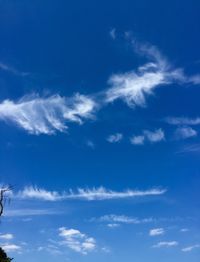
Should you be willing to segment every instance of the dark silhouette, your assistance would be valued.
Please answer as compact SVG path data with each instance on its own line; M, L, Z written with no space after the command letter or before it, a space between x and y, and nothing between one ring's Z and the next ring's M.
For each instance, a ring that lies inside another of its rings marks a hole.
M7 255L4 250L0 247L0 261L3 262L9 262L13 260L12 258L7 257Z
M12 189L9 187L4 187L6 188L1 188L0 191L0 218L3 214L4 210L4 206L6 198L6 193L10 191ZM0 262L9 262L13 260L13 258L9 258L3 249L0 246Z

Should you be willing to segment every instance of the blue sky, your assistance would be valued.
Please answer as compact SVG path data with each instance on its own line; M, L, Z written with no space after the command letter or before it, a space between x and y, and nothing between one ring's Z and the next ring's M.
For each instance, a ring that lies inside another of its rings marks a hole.
M12 184L12 191L7 195L12 201L5 206L5 212L0 225L0 244L16 262L35 261L108 261L112 262L129 261L198 262L200 257L199 204L200 168L199 164L200 148L200 103L200 70L199 1L151 1L145 0L125 1L79 1L50 0L39 1L0 1L0 173L1 187Z

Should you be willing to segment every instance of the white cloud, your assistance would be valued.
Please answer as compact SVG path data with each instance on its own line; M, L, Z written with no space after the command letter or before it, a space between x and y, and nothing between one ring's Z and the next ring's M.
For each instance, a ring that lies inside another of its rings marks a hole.
M116 39L116 29L114 28L112 28L109 33L111 38L114 40Z
M163 241L165 242L160 242L153 246L153 248L169 247L173 247L178 245L178 242L176 241L168 241L170 242L165 241L167 242Z
M96 242L94 238L90 237L89 237L85 234L81 233L79 230L73 229L66 229L65 227L61 227L60 229L59 227L59 236L63 238L64 240L60 243L63 245L65 245L69 248L77 252L81 253L85 255L89 252L94 251L96 248Z
M29 73L25 72L21 72L14 68L4 63L0 62L0 70L6 71L17 76L21 76L23 77L29 75Z
M22 199L36 199L48 201L57 201L63 199L63 196L57 192L55 191L48 191L44 189L39 188L30 186L31 187L25 187L24 190L18 192L17 196Z
M49 191L35 187L25 187L25 189L17 193L17 197L21 199L35 199L47 201L55 201L71 199L78 200L86 200L90 201L95 200L121 199L137 197L143 197L148 196L161 195L165 193L166 189L153 188L146 190L127 190L119 192L120 191L113 191L102 187L87 189L89 188L78 188L77 191L70 190L69 192L64 192L60 193L55 191Z
M130 40L137 54L144 56L150 61L142 66L141 66L135 71L131 71L117 74L113 74L110 78L108 82L111 87L107 90L106 95L106 102L112 102L118 99L121 99L131 107L139 106L142 107L146 106L146 97L153 94L155 89L161 86L173 84L175 83L180 84L184 84L188 83L195 84L200 84L200 75L191 76L191 77L186 76L182 68L173 69L171 65L155 46L148 45L138 43L135 38L133 39L130 32L126 34L126 39Z
M107 141L111 143L115 143L120 142L123 138L123 134L119 133L115 133L117 134L110 135L107 139Z
M183 126L188 125L200 125L200 119L199 117L195 118L181 117L167 117L166 119L165 117L165 122L169 123L167 124L176 125L185 125Z
M166 189L161 189L155 188L147 190L141 191L143 190L127 190L122 192L109 190L103 187L98 187L100 188L86 189L78 189L78 192L76 193L75 194L72 190L70 195L68 195L68 198L75 199L95 200L100 200L117 199L121 199L137 197L141 197L157 195L161 195L165 193L166 191Z
M130 139L131 144L136 145L143 145L145 140L145 137L142 135L138 135L140 136L132 136Z
M186 139L188 138L197 136L198 132L197 134L197 131L190 127L186 127L186 126L184 127L180 127L175 130L175 138L178 139Z
M161 142L161 141L165 140L165 136L164 132L161 128L159 129L154 130L156 131L144 130L142 135L135 136L133 135L130 139L131 144L136 145L144 145L145 141L145 140L150 142L153 143Z
M121 223L122 224L135 224L148 223L153 221L153 219L151 218L140 219L132 217L130 217L123 215L117 215L111 214L109 215L105 215L99 218L98 221L103 222L117 223L117 224Z
M18 217L35 216L40 216L53 215L62 214L62 212L58 210L50 209L32 209L26 208L28 209L14 209L10 210L6 209L4 215L6 217Z
M82 123L84 119L92 118L96 105L94 101L89 97L80 94L76 94L73 98L67 98L56 95L46 98L42 98L37 96L31 97L25 97L20 100L16 102L9 100L4 100L0 105L0 119L6 121L10 121L16 124L20 127L24 129L31 134L39 135L40 134L54 134L56 131L65 132L67 129L66 121Z
M22 248L18 245L12 244L1 244L1 246L3 249L4 250L7 252L11 252L20 251L21 249Z
M120 226L120 224L114 223L110 223L106 225L110 228L116 228Z
M183 232L188 232L190 230L187 228L183 228L179 231L181 232L185 233Z
M145 130L144 133L145 137L151 142L154 143L159 142L165 139L165 135L163 130L161 129L162 128L158 129L154 131Z
M193 249L200 248L200 245L198 244L190 246L189 246L182 249L183 252L189 252L193 250Z
M162 235L165 233L165 230L162 228L154 228L156 229L152 229L149 231L149 235L151 236L155 236Z
M9 240L13 239L14 236L12 234L8 233L6 234L0 234L0 239Z

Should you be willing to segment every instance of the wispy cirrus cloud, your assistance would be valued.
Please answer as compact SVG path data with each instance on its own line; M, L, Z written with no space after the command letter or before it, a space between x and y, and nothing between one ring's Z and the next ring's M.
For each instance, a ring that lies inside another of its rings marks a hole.
M200 248L200 244L196 244L194 245L193 245L183 248L182 249L183 252L190 252L195 249Z
M163 235L165 232L166 231L162 228L153 228L155 229L151 229L149 232L149 236L154 236Z
M2 70L17 76L21 76L23 77L29 75L29 73L27 72L21 72L15 68L9 65L2 62L0 62L0 70Z
M36 209L24 208L22 209L6 209L4 213L4 216L7 217L20 217L42 216L56 215L63 214L63 211L61 211L57 209Z
M67 122L75 122L81 125L85 119L90 119L94 117L93 115L96 105L92 98L77 93L74 97L70 98L63 97L56 95L44 98L36 96L28 97L24 97L16 102L10 100L6 100L0 103L0 119L5 121L9 121L14 123L28 132L28 133L37 135L42 134L46 134L50 135L55 133L56 131L65 132L67 129Z
M22 199L33 199L40 200L49 201L74 200L78 200L97 201L104 200L119 199L123 199L139 197L146 197L162 195L167 191L166 189L158 188L153 188L146 190L134 190L116 191L110 190L103 187L94 188L88 189L90 188L79 188L75 191L71 190L68 192L64 192L60 193L56 191L49 191L35 187L25 187L24 190L18 192L17 194L17 198Z
M168 117L164 119L165 122L172 125L181 125L185 126L200 125L200 117L193 118L183 117Z
M90 95L85 95L77 94L69 98L63 97L57 94L49 97L30 96L26 96L17 101L5 100L0 103L0 120L13 123L27 131L28 133L36 135L43 134L49 135L58 132L65 132L68 127L67 123L70 122L82 123L87 119L94 118L96 111L117 100L123 100L129 107L133 108L137 106L141 107L145 107L147 98L152 95L157 88L174 84L184 85L185 84L200 84L200 75L186 76L183 69L179 68L174 68L155 46L152 46L148 44L141 44L130 36L126 38L131 44L135 50L136 54L144 56L148 62L134 70L111 75L108 80L108 87L101 91L101 92ZM0 69L7 70L13 70L9 67L0 63ZM115 30L110 31L111 37L116 38ZM135 143L142 144L141 140L135 139Z
M59 228L59 236L63 238L63 241L60 243L65 246L66 246L76 252L77 252L87 256L88 252L94 251L96 248L96 241L93 237L89 237L85 234L76 229L68 229L64 227L60 227L62 228Z
M128 38L137 54L147 57L146 58L151 61L139 67L137 70L118 74L113 74L110 78L108 82L110 87L106 92L106 102L113 102L118 99L123 100L128 106L133 107L137 106L144 107L146 106L146 98L154 92L158 87L173 84L184 84L188 83L195 84L200 84L200 75L193 76L189 77L185 75L185 74L182 68L174 69L168 61L155 46L152 46L148 44L141 44L136 40L132 38L129 33Z
M178 242L176 241L162 241L164 242L160 242L153 246L153 248L157 248L168 247L166 248L170 247L174 247L178 245Z
M98 218L94 218L90 220L92 221L96 221L103 222L111 223L109 224L114 225L116 223L117 225L122 224L137 224L150 223L154 221L152 218L145 218L141 219L124 215L108 214L110 215L105 215Z

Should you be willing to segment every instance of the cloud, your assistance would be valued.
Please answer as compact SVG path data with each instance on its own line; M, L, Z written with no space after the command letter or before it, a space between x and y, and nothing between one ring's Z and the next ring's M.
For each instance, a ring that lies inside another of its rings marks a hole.
M142 135L138 135L140 136L132 136L130 139L131 144L136 145L143 145L145 140L145 137Z
M36 199L50 201L55 201L63 199L63 196L58 193L59 192L53 191L48 191L44 189L39 188L30 186L31 187L25 187L24 190L20 191L19 192L17 195L19 198L24 199Z
M49 191L35 187L25 187L24 190L20 191L17 193L17 197L21 199L34 199L48 201L56 201L72 199L73 200L87 200L89 201L98 200L121 199L139 197L152 196L165 194L167 189L153 188L146 190L127 190L119 192L120 191L114 191L107 189L103 187L89 189L87 188L78 188L77 191L70 190L69 192L64 192L60 193L55 191Z
M182 249L183 252L189 252L193 250L193 249L200 248L200 245L198 244L190 246L189 246Z
M110 135L107 139L108 142L112 143L116 143L120 142L123 138L123 134L119 133L115 133L117 134Z
M114 223L110 223L106 225L110 228L116 228L120 226L120 224Z
M108 222L114 224L112 223L123 224L135 224L148 223L153 221L153 219L151 218L140 219L132 217L130 217L123 215L117 215L111 214L109 215L105 215L99 218L98 221L103 222Z
M110 37L114 40L116 39L116 28L112 28L109 33Z
M189 231L189 229L187 228L183 228L179 231L184 233Z
M12 244L1 244L1 246L3 249L4 250L7 252L11 252L20 251L21 249L22 248L18 245Z
M4 63L0 62L0 70L2 70L10 73L17 76L21 76L23 77L29 75L29 73L27 72L21 72L14 68Z
M73 229L66 229L65 227L61 227L60 229L59 227L59 236L63 238L64 239L61 243L62 245L66 245L69 248L77 252L81 253L85 255L89 252L94 251L96 248L96 242L94 238L90 237L89 237L85 234L81 233L79 230Z
M190 127L180 127L181 128L177 128L175 131L175 135L174 133L176 139L186 139L192 137L196 137L198 133L197 132L197 131Z
M79 124L83 123L87 119L94 118L97 110L117 100L123 100L129 107L133 108L137 106L145 107L147 98L154 93L155 89L159 87L174 84L200 84L200 75L186 76L182 68L174 68L155 46L140 43L133 38L130 33L126 33L126 39L130 41L136 53L143 56L147 59L147 63L137 68L137 69L111 75L108 80L108 86L100 92L89 95L85 95L77 94L69 98L63 97L57 94L49 97L30 96L26 96L17 101L5 100L0 103L0 120L11 122L25 130L31 134L38 135L43 134L50 135L59 132L66 132L68 127L67 122L75 122ZM16 71L0 62L0 69L8 71L13 71L16 75L18 71ZM115 29L109 31L112 38L116 38ZM139 144L143 143L139 140L135 138L132 143Z
M165 135L163 130L161 128L154 131L150 131L146 130L144 132L145 137L151 142L154 143L162 141L165 139Z
M146 105L146 98L154 93L155 89L161 86L175 84L200 84L200 75L186 76L183 69L181 68L174 69L171 65L167 60L156 47L148 44L142 44L132 37L130 32L126 34L126 39L130 41L134 49L137 54L143 56L150 61L141 66L136 70L132 70L124 73L114 74L109 78L108 82L110 86L106 93L106 101L109 103L119 99L123 101L129 106L133 108L136 106L145 107Z
M168 242L160 242L153 246L153 248L170 247L173 247L178 245L178 242L176 241L170 241Z
M12 234L8 233L6 234L0 234L0 239L6 240L10 240L14 238L14 236Z
M178 154L185 153L196 153L200 152L200 145L199 143L195 143L197 144L194 144L183 146L181 150L177 151Z
M150 142L153 143L161 142L161 141L165 140L165 136L164 131L160 128L161 129L157 129L154 131L144 130L142 135L135 136L133 135L130 139L131 144L136 145L144 145L145 141L145 140Z
M149 235L151 236L155 236L162 235L165 233L165 230L162 228L154 228L156 229L152 229L149 231Z
M166 119L165 117L165 122L172 125L182 125L184 126L187 125L185 126L190 125L188 126L195 125L200 125L200 119L199 117L195 118L181 117L167 117Z
M32 209L26 208L28 209L19 209L5 210L4 216L7 217L18 217L35 216L40 216L53 215L57 215L62 214L62 212L58 210L50 209Z
M36 96L30 97L24 97L20 100L16 102L9 100L4 100L0 105L0 120L9 121L14 123L28 132L28 133L37 135L42 134L46 134L50 135L55 133L56 131L65 132L67 128L66 122L75 122L79 124L83 123L84 119L90 119L94 117L93 113L95 109L96 105L94 101L90 97L78 94L71 98L67 98L56 95L44 98Z

